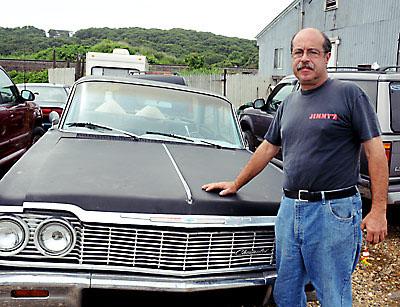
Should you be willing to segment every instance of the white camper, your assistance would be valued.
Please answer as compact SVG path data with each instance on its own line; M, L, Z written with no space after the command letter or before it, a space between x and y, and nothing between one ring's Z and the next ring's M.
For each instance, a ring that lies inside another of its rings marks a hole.
M131 55L127 49L114 49L112 53L90 52L86 53L86 75L96 75L119 76L128 76L143 73L148 71L148 64L146 56L140 55Z

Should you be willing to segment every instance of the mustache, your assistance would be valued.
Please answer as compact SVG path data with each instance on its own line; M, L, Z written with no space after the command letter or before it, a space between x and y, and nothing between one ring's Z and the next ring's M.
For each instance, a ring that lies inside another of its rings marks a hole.
M314 70L315 66L310 62L302 63L301 61L296 67L297 71L299 71L305 68L309 69Z

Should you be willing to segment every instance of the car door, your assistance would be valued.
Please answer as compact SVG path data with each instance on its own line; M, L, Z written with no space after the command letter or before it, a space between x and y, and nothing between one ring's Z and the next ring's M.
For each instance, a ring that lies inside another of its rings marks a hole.
M8 132L8 124L9 120L10 112L7 105L3 104L1 98L1 94L0 97L0 166L5 158L10 154L10 148Z
M31 135L29 119L29 112L27 103L20 98L16 87L11 80L3 70L0 70L0 111L1 115L0 128L0 147L1 145L0 154L0 162L6 162L11 157L26 149L29 145Z
M9 128L10 122L10 116L11 114L10 110L12 98L10 87L12 84L11 80L8 77L3 70L0 69L0 165L2 165L12 153L10 141L11 136Z
M277 85L268 97L265 105L257 110L258 116L254 116L253 122L254 124L254 132L255 136L259 139L263 139L268 128L272 121L279 106L284 99L294 90L296 86L296 82L284 82Z

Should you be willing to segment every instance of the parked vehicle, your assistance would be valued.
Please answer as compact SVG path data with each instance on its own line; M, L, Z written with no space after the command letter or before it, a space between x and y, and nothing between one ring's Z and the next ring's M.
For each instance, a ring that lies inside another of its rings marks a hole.
M345 71L337 69L329 72L329 77L347 81L356 82L366 93L369 97L372 104L377 113L382 130L382 137L384 144L389 165L389 170L390 174L389 183L388 204L400 204L400 73L393 71L393 67L389 67L380 70L362 71L349 70ZM281 81L276 87L266 101L263 99L258 99L253 102L253 107L244 109L240 116L239 121L250 149L254 150L262 140L272 120L279 105L287 95L294 91L300 89L297 80L294 76L288 76ZM361 156L359 188L362 196L367 199L371 199L370 182L367 160L363 152ZM282 165L282 157L278 155L274 160L277 165Z
M2 67L0 67L0 178L4 173L13 163L20 158L33 143L37 141L40 136L44 133L42 126L42 115L39 107L33 102L34 96L32 92L24 90L20 93L15 85Z
M35 94L35 103L40 106L43 114L43 125L46 132L51 126L49 119L49 114L54 111L61 115L66 103L70 88L70 86L66 85L59 84L41 83L25 83L21 84L17 84L18 90L29 90Z
M86 55L86 76L93 75L117 76L124 77L133 76L148 71L148 64L147 57L142 55L131 55L128 49L115 48L112 53L92 52L88 52Z
M163 82L175 84L180 85L187 85L187 83L184 77L182 76L170 74L157 74L150 73L146 74L141 74L133 75L133 77L146 80L150 80L159 82Z
M253 101L249 101L239 106L236 111L237 116L241 116L240 115L243 111L245 109L253 106Z
M55 306L59 304L79 306L101 292L103 296L110 291L124 290L126 295L136 290L169 293L198 293L196 300L200 300L202 292L217 298L220 291L231 290L232 306L252 303L259 305L268 300L276 276L274 253L274 225L281 195L282 172L272 164L236 195L231 197L221 197L216 193L207 193L200 188L204 183L234 177L252 154L245 148L231 103L224 97L183 86L133 78L91 76L80 79L73 85L66 107L57 127L48 131L43 137L6 175L0 183L0 305L7 306L10 301L19 306ZM258 295L243 295L244 290L255 291ZM53 112L51 116L54 123L58 123L58 114Z
M252 107L247 107L247 103L240 113L239 116L240 125L247 143L250 150L254 151L259 144L263 141L266 132L269 126L272 121L278 107L283 100L292 92L296 90L298 81L294 76L289 76L284 78L276 85L266 101L262 98L257 99L252 103Z

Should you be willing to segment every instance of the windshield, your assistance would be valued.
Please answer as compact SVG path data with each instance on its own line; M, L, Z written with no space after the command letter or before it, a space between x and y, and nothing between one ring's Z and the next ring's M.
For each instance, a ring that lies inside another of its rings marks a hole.
M22 85L18 85L18 86L20 90L24 90L24 89L32 91L35 95L35 100L39 102L46 102L65 103L67 99L68 94L65 88L64 87L60 87L32 86L28 85L26 86Z
M188 142L187 138L194 141L205 141L225 147L242 148L239 130L234 117L231 105L226 101L216 97L183 91L148 86L111 82L85 82L77 85L68 111L62 127L66 130L78 130L85 129L84 125L70 125L74 123L90 123L115 128L141 137L183 142ZM182 136L186 138L177 138L170 136Z
M113 76L127 77L140 74L140 70L136 69L128 68L123 68L103 67L93 67L92 70L92 75L96 75Z
M291 83L287 83L289 84L285 84L276 92L275 96L271 97L269 97L269 103L268 105L269 111L277 111L278 108L282 101L292 92L295 85Z

